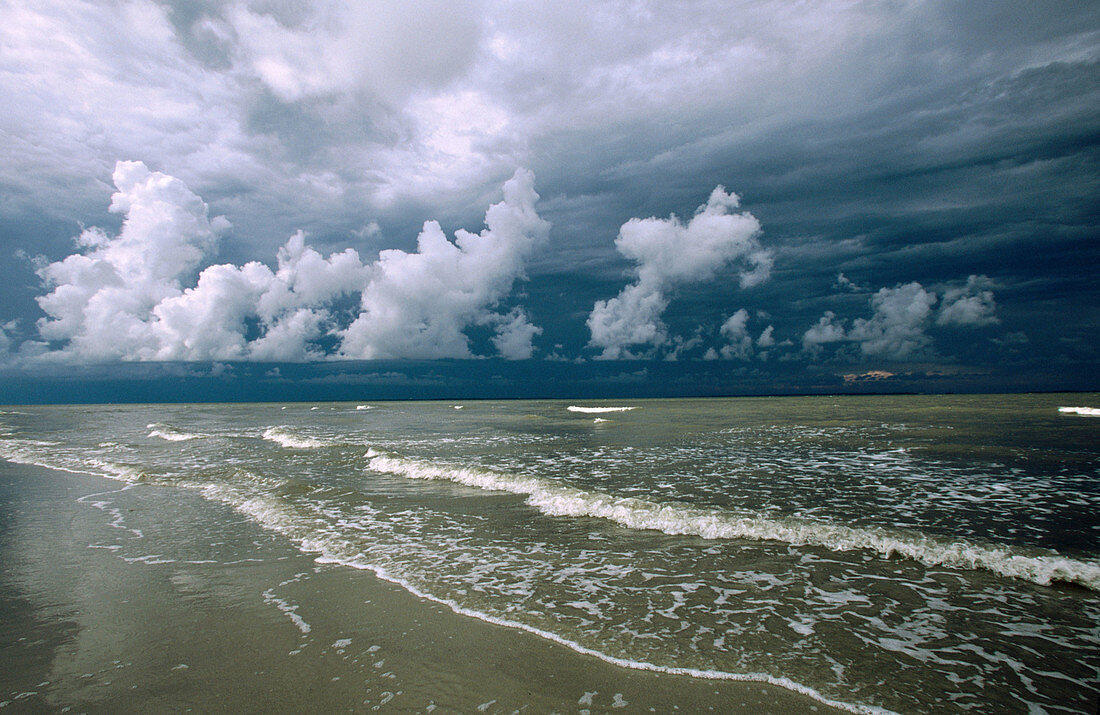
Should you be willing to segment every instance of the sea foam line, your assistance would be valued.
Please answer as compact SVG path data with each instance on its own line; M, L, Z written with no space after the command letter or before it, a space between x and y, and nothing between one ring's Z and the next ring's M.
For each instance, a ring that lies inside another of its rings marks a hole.
M566 408L569 412L588 413L590 414L595 413L623 412L639 409L635 406L613 407L591 407L575 406L571 405Z
M1076 559L1056 554L1019 554L1011 547L935 539L926 535L893 531L876 527L856 528L822 522L739 515L712 508L698 508L676 503L660 503L632 497L617 497L600 492L586 491L530 476L503 474L481 469L445 466L383 455L371 458L368 466L373 471L392 473L414 479L445 480L477 488L526 495L528 504L550 516L587 517L602 518L633 529L659 531L672 535L693 535L708 539L745 539L784 542L794 546L813 545L836 551L872 550L885 557L902 556L928 565L987 571L1048 586L1057 581L1072 583L1100 592L1100 563Z
M666 666L614 656L591 648L552 632L517 621L502 618L466 607L453 600L427 592L403 577L391 573L383 567L364 561L361 552L330 536L320 536L288 511L284 505L269 497L249 497L223 485L207 485L201 492L208 498L229 504L264 527L291 539L303 553L320 554L314 559L317 563L339 565L372 572L378 578L394 584L415 596L445 606L458 615L477 619L487 623L524 631L566 647L580 654L594 657L613 665L639 670L713 680L766 683L801 694L823 704L860 715L893 715L892 711L880 707L848 703L831 699L814 689L785 677L778 677L763 673L736 673L719 670ZM340 555L340 551L357 554L351 558Z

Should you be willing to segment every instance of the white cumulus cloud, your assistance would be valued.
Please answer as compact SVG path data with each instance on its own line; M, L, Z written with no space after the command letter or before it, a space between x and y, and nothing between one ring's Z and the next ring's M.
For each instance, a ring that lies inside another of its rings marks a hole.
M732 359L749 360L758 354L761 359L766 359L767 355L766 349L775 346L774 331L774 326L768 325L761 333L758 338L754 340L749 332L748 325L750 318L748 311L742 308L729 317L721 326L719 330L720 335L725 339L726 343L718 349L710 348L703 356L705 360L724 359L728 360Z
M995 302L991 289L992 283L987 277L971 275L963 287L943 288L942 299L934 289L927 289L917 282L882 288L871 296L870 305L873 311L870 318L857 318L846 328L846 322L828 310L802 337L803 350L814 355L821 353L825 344L836 343L856 344L862 356L898 360L914 359L930 355L934 338L926 332L934 325L952 325L971 328L986 326L1000 322L995 314ZM938 302L940 306L939 311L934 310Z
M479 235L458 229L453 243L448 241L437 221L426 222L419 236L416 254L394 249L383 251L373 269L372 280L363 292L360 316L342 333L341 356L358 358L389 358L470 357L469 339L463 331L469 326L488 321L496 305L510 292L515 281L524 276L525 260L546 240L550 224L539 217L534 208L539 195L533 190L534 174L520 169L504 186L504 200L491 206L486 213L486 227Z
M45 340L66 342L62 352L98 360L155 358L159 347L148 321L154 307L163 301L181 296L181 279L197 267L216 242L218 233L229 226L223 218L209 219L206 205L178 179L150 170L140 162L118 162L113 177L117 190L112 199L110 211L127 214L119 234L113 238L97 228L85 230L75 241L85 251L40 267L38 274L52 291L36 300L47 316L38 322L39 333Z
M749 212L732 213L739 205L739 198L719 185L686 225L675 214L666 219L632 219L621 226L615 245L619 252L637 263L637 279L612 299L596 301L587 322L591 335L590 346L602 348L601 359L615 359L633 356L628 348L643 345L659 346L668 341L667 331L661 317L669 302L669 292L679 285L708 280L730 263L741 262L740 282L743 287L750 287L766 280L770 273L772 258L759 244L760 224Z
M490 207L481 234L458 230L455 242L448 241L435 221L425 223L416 253L383 250L375 263L364 263L353 248L324 257L306 244L303 232L295 233L278 252L275 271L261 262L211 265L197 272L228 224L223 218L209 218L206 204L177 179L148 169L142 162L118 162L111 210L126 215L117 237L92 227L75 239L80 251L53 263L42 260L38 272L49 292L37 299L46 316L37 323L42 342L27 344L21 353L40 359L94 361L135 360L185 361L228 360L304 361L328 357L318 342L324 336L340 337L338 357L440 358L472 356L465 330L479 324L493 327L492 345L506 358L523 359L533 355L532 339L541 332L518 307L503 315L494 311L524 272L525 261L547 238L550 225L536 214L532 173L521 169L504 186L504 200ZM331 307L339 297L360 297L361 311L341 326Z
M980 327L996 324L1000 322L995 313L996 305L992 291L993 283L986 275L970 275L964 287L947 289L944 293L941 305L936 321L940 325L953 325L967 327Z

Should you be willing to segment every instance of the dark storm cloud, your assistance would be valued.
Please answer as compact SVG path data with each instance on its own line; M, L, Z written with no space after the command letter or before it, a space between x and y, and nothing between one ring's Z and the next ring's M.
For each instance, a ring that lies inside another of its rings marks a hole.
M503 184L520 166L534 170L539 216L554 225L548 240L525 258L509 291L492 293L497 322L465 325L474 354L494 354L496 340L514 355L592 359L606 350L586 326L596 301L609 301L638 279L639 264L616 251L615 239L630 220L675 215L686 221L718 184L737 194L762 227L758 240L773 260L769 279L751 287L739 285L737 265L714 265L705 280L678 284L658 317L666 340L651 355L686 363L716 356L792 385L782 369L818 370L817 361L866 362L915 356L980 365L1092 364L1100 298L1091 278L1099 264L1097 197L1100 193L1100 10L1082 3L905 2L888 5L820 3L794 8L785 2L741 4L415 2L372 4L128 0L120 3L49 2L0 10L6 51L0 90L13 108L1 121L0 177L3 265L0 322L9 354L37 334L43 286L26 256L57 262L72 254L71 239L92 225L118 236L121 215L107 213L116 160L138 160L181 181L234 227L179 286L186 291L210 264L267 263L299 228L323 257L353 248L366 266L391 247L413 254L423 221L438 218L446 235L464 226L476 231ZM870 297L913 284L937 301L904 332ZM803 351L803 338L828 310L845 337L828 351ZM340 340L321 336L313 348L331 354ZM969 276L984 276L989 284L962 295ZM324 309L354 319L354 305ZM256 326L244 321L241 335L254 340Z

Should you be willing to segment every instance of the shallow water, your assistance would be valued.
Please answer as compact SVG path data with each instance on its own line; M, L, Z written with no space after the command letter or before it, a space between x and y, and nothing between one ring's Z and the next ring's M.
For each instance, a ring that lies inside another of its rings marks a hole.
M117 478L141 488L182 487L229 506L323 561L367 569L468 616L517 627L621 665L727 679L760 679L858 710L878 707L902 711L938 709L1090 711L1100 692L1100 420L1087 411L1059 411L1059 406L1100 406L1097 395L754 398L612 402L509 401L9 408L0 413L0 458ZM176 522L177 539L202 538Z

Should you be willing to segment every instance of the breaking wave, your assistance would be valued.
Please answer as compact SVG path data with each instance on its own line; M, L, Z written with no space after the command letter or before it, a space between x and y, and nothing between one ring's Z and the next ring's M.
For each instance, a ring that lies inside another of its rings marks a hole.
M185 441L202 438L204 435L185 432L168 425L157 423L147 424L147 428L151 430L147 436L151 438L158 438L169 441Z
M263 436L264 439L274 442L287 449L312 449L324 447L325 443L317 439L306 436L299 435L279 427L271 427L264 431Z
M591 414L599 413L624 412L639 409L635 406L611 407L587 407L570 405L566 409L571 412Z
M1100 563L1067 557L1052 551L1041 554L1012 547L936 538L924 534L874 527L859 528L822 522L757 515L745 516L714 508L698 508L679 503L664 503L573 488L540 478L505 474L474 468L448 466L382 455L371 458L369 469L416 479L449 481L477 488L526 495L528 504L550 516L602 518L633 529L659 531L672 535L693 535L708 539L745 539L782 542L795 546L819 546L835 551L871 550L887 558L898 556L913 559L926 565L989 571L1001 576L1021 579L1044 585L1061 582L1077 584L1100 592Z

